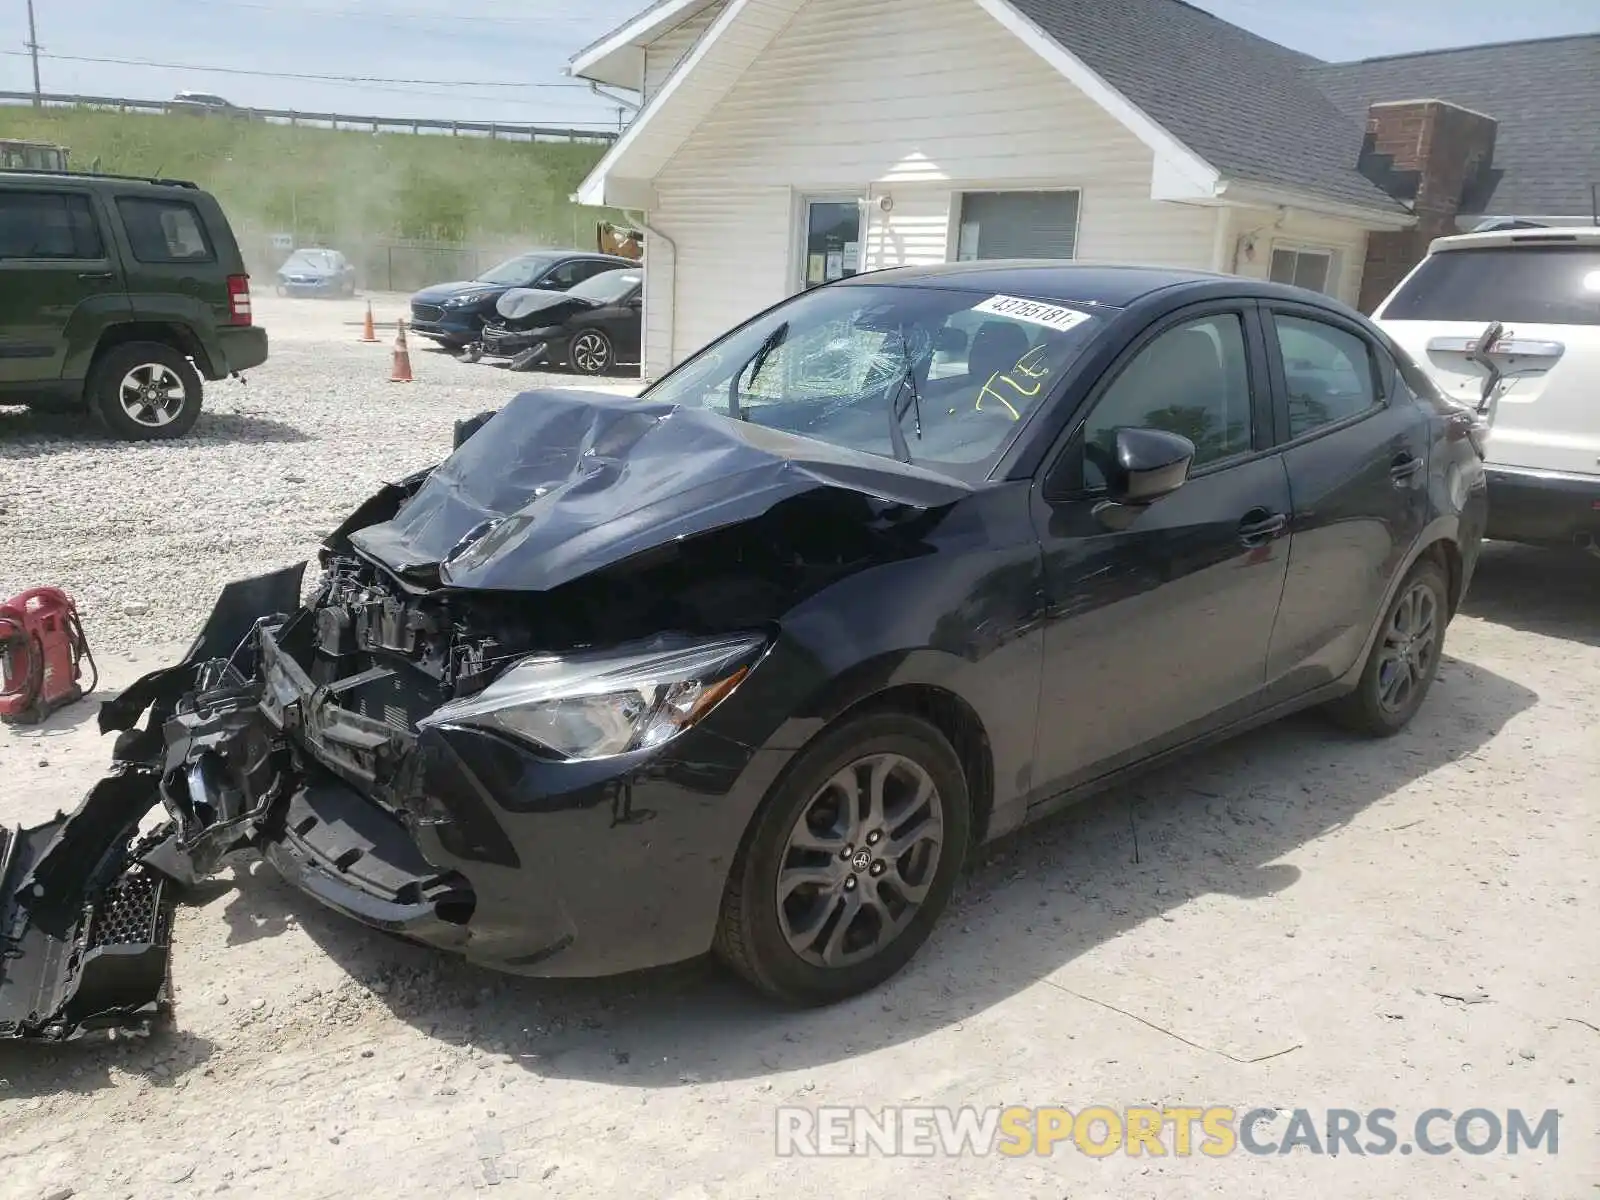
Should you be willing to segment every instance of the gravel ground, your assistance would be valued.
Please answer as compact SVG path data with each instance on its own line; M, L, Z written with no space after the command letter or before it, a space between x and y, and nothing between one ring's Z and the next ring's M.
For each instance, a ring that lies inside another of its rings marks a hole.
M173 1021L148 1040L0 1049L0 1198L265 1196L277 1200L374 1194L431 1200L488 1194L693 1200L904 1194L1082 1200L1477 1197L1570 1200L1600 1187L1600 944L1594 931L1600 876L1594 779L1600 771L1600 563L1490 546L1430 701L1406 734L1380 743L1336 735L1314 716L1292 719L1170 768L994 848L912 967L880 992L819 1013L777 1011L703 963L636 979L565 984L499 978L382 937L322 910L260 869L231 873L191 895L175 924ZM291 561L379 479L428 461L446 448L452 419L501 401L511 390L491 371L420 353L413 387L386 385L387 347L360 346L318 306L284 311L261 302L278 348L244 393L218 387L200 437L179 446L135 449L63 436L63 427L0 412L7 552L0 591L59 581L83 596L112 689L171 659L224 579ZM1211 1105L1397 1110L1400 1130L1424 1108L1562 1111L1558 1155L1091 1157L1060 1147L1054 1157L800 1160L775 1156L775 1107L828 1105ZM103 770L108 752L84 703L31 730L0 731L0 821L33 823L72 803Z
M293 301L257 297L257 314L272 340L271 358L242 384L230 380L209 384L202 416L189 437L170 443L125 444L107 440L82 418L0 407L0 527L5 530L5 554L0 560L0 597L45 583L66 587L78 601L92 647L117 650L188 637L207 614L221 586L233 579L304 559L351 508L384 481L404 475L449 453L454 420L500 405L528 387L590 385L570 374L512 374L494 366L462 364L422 339L409 338L415 384L390 384L394 318L406 312L402 297L380 296L373 307L384 327L375 346L359 341L364 301ZM607 390L630 390L626 380L609 380Z

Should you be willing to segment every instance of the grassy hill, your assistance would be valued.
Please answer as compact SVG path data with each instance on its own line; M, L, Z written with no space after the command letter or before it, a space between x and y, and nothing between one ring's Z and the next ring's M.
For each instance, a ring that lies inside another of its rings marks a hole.
M293 232L302 244L317 242L355 249L397 239L492 247L592 240L593 222L606 214L574 208L567 198L605 150L600 144L492 141L485 138L343 131L190 115L127 114L83 109L36 110L0 106L0 138L38 139L68 146L75 169L192 179L218 196L245 244L269 232Z

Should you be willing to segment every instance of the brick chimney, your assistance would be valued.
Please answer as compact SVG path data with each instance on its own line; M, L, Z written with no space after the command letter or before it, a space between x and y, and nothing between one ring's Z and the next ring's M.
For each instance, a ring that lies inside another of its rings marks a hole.
M1492 161L1497 122L1492 118L1440 100L1416 100L1371 105L1360 165L1362 172L1395 198L1412 205L1419 221L1408 230L1370 234L1359 304L1362 310L1370 313L1422 257L1433 238L1457 232L1455 220L1467 191Z

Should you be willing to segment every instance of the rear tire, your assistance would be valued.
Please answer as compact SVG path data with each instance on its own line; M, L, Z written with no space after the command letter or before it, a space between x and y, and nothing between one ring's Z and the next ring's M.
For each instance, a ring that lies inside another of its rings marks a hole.
M1412 567L1387 610L1355 691L1327 706L1328 715L1346 729L1372 737L1390 737L1406 727L1420 708L1436 676L1449 619L1448 584L1444 571L1432 557L1420 560Z
M185 436L199 417L204 389L198 372L185 354L166 344L149 342L131 342L108 349L96 362L87 381L86 397L93 414L112 436L123 441L169 440Z
M970 800L960 760L942 733L923 719L881 712L854 720L823 734L800 754L758 811L731 869L714 943L716 955L761 991L788 1004L811 1006L834 1003L877 987L899 972L925 942L948 901L967 854L972 828Z

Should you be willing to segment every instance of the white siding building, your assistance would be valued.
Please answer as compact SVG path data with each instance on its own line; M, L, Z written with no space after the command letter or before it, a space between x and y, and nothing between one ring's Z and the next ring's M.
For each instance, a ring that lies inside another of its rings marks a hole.
M1414 218L1354 171L1327 188L1293 187L1232 171L1172 133L1010 0L664 0L574 59L573 75L642 92L643 109L580 189L579 202L630 209L647 230L644 373L653 378L727 329L803 287L862 270L970 258L1043 257L1184 267L1298 281L1356 302L1369 231L1404 229ZM1200 13L1231 36L1270 45ZM1138 0L1193 12L1169 0Z

